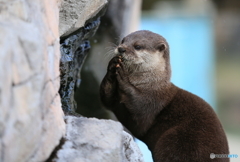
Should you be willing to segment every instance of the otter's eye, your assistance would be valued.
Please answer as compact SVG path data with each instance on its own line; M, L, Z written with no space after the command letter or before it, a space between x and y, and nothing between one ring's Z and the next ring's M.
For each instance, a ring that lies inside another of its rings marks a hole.
M133 47L137 50L139 50L143 48L139 45L136 45Z

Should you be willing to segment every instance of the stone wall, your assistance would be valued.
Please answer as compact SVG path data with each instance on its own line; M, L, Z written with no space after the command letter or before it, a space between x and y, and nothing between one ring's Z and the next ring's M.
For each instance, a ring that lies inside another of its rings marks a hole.
M65 124L63 118L63 113L61 109L60 98L58 93L59 85L59 62L60 56L59 47L59 34L58 23L59 12L57 0L4 0L0 2L0 33L1 37L0 44L0 124L0 162L7 162L34 161L43 161L48 158L52 151L65 133Z
M60 161L81 161L85 162L94 161L101 159L106 162L119 161L127 162L134 161L139 162L143 161L141 154L131 136L124 132L120 123L107 120L90 119L81 117L64 116L62 109L60 96L58 92L60 87L60 63L61 59L60 48L60 43L69 43L77 51L86 48L81 44L90 46L88 39L92 37L97 29L100 22L99 13L102 12L108 1L104 0L95 1L79 0L0 0L0 33L1 37L0 44L0 138L0 162L18 162L22 161L27 162ZM77 64L76 80L70 83L78 84L79 74L87 53L87 49ZM71 37L76 35L79 36L78 42L73 45L71 41L65 42ZM96 155L93 158L91 161L90 155ZM128 13L133 14L127 8ZM96 19L98 23L93 23Z

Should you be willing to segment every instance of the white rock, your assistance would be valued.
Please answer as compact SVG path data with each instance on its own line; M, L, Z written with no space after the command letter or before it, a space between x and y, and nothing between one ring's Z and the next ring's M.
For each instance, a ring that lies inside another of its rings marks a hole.
M66 141L62 147L62 149L58 151L57 156L56 162L118 162L142 162L142 156L136 144L133 140L131 136L125 132L123 132L123 128L121 124L117 122L110 120L99 120L94 118L90 118L66 116L67 128Z
M132 136L126 132L124 131L122 132L123 144L123 161L126 162L144 162L142 153L141 152L138 146L134 141Z
M57 162L73 162L77 161L86 162L106 162L121 161L122 155L120 150L121 142L121 135L122 127L119 123L112 121L100 120L92 118L92 119L83 118L83 117L79 118L70 116L67 116L66 119L67 124L66 143L63 145L62 150L59 151L57 155L58 159Z

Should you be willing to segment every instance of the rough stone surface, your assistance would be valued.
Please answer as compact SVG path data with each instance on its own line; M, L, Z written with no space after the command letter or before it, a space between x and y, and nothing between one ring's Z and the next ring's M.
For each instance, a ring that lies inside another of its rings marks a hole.
M67 126L66 140L61 150L58 151L57 156L58 158L53 161L60 162L113 162L143 162L142 156L138 148L130 135L123 131L123 127L120 123L109 120L99 120L94 118L90 118L66 116L66 120Z
M62 107L66 115L67 114L75 114L76 104L74 98L74 89L80 85L81 81L80 72L86 56L90 48L90 42L87 40L90 38L94 35L100 23L99 17L97 17L86 25L85 27L81 28L75 33L63 39L61 39L61 43L60 50L61 48L60 70L61 74L60 80L61 78L60 84L61 84L59 92L61 99Z
M0 44L0 76L1 80L0 85L0 162L38 161L42 161L46 160L58 143L65 132L65 124L63 118L63 113L61 109L60 98L58 94L59 84L59 61L60 57L59 48L58 19L59 13L57 0L2 0L0 3L0 33L1 37Z
M123 161L126 162L143 162L144 160L143 161L143 156L138 146L133 139L133 137L131 135L124 131L122 131L122 136L123 140L122 138L123 146Z
M85 0L64 0L66 1L62 1L60 9L60 36L65 36L71 33L84 26L87 20L88 20L95 15L106 5L108 1L106 0L99 0L95 1Z
M86 1L66 0L62 2L60 9L60 32L64 30L64 35L61 35L61 47L60 45L61 52L60 69L61 75L60 76L61 81L60 84L61 84L59 92L61 97L62 108L63 108L65 114L73 114L77 115L75 112L77 106L75 100L74 101L75 89L80 86L81 80L80 71L90 48L90 43L88 39L92 38L98 28L100 24L100 18L105 12L106 8L107 0L91 1Z

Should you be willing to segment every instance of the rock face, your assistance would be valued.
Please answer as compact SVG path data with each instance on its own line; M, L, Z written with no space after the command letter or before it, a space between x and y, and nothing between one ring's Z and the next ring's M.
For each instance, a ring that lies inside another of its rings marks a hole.
M74 89L79 86L81 82L80 75L80 71L88 51L89 51L90 47L90 42L87 40L94 35L100 23L100 19L101 18L97 17L95 19L88 23L73 34L67 37L61 39L60 49L61 53L60 66L61 77L60 88L59 93L61 97L62 105L63 111L64 109L65 114L73 114L75 113L76 105L74 99Z
M65 124L63 118L63 113L61 109L60 98L58 93L59 85L59 60L60 58L59 45L58 22L59 12L57 0L2 0L0 3L0 33L1 37L0 44L0 110L0 162L35 161L43 161L47 159L61 138L65 133Z
M67 1L63 1L60 8L60 34L62 31L61 40L61 57L60 64L61 80L61 84L59 92L61 97L62 107L66 115L67 114L75 114L76 104L74 98L74 90L79 86L81 82L80 75L80 71L88 51L90 48L90 42L87 40L94 35L100 24L100 17L104 14L107 2L106 0L94 1L85 1L69 0Z
M61 162L143 162L142 155L132 137L127 133L123 131L123 127L120 123L109 120L99 120L94 118L90 118L78 117L67 116L66 119L67 127L66 140L64 144L62 145L62 149L58 151L57 158L52 161Z

